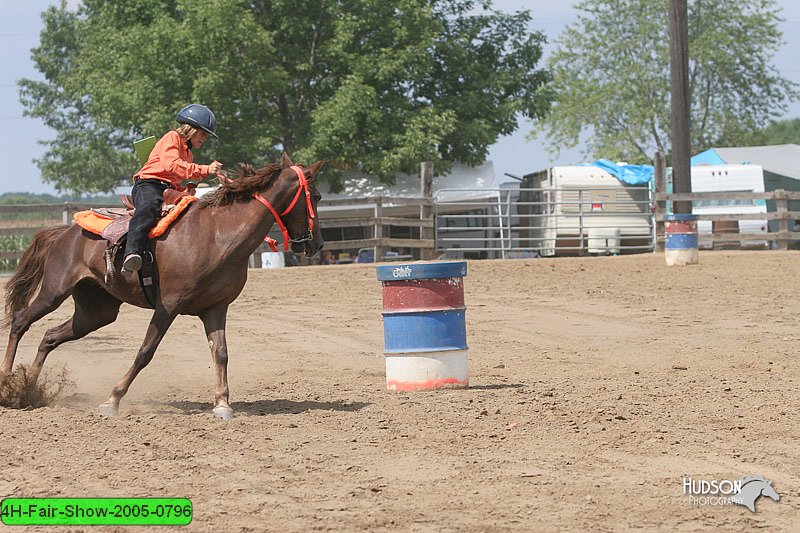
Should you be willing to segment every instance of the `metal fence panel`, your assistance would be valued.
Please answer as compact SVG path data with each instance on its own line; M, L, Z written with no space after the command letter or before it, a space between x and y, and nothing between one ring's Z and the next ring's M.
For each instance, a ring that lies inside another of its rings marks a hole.
M440 190L435 194L436 248L448 258L498 258L536 256L637 253L654 251L654 229L651 191L644 187L599 188L579 188L445 189Z

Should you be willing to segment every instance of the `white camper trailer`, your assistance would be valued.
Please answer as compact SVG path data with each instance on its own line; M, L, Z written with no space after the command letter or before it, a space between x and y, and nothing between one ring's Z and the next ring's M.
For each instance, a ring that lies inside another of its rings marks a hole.
M697 165L691 167L691 182L692 192L765 192L762 166L747 164L744 165ZM767 213L767 208L765 200L697 200L693 202L693 214L738 214ZM725 223L718 223L712 229L712 221L698 221L699 246L705 248L713 246L709 234L713 232L764 233L768 232L768 221L764 220L744 220ZM765 241L741 241L742 246L763 248L769 244Z
M653 234L651 211L651 198L649 185L628 185L602 169L594 166L582 165L578 166L558 166L525 176L518 209L520 222L520 238L531 247L536 247L543 256L588 254L611 254L651 251Z

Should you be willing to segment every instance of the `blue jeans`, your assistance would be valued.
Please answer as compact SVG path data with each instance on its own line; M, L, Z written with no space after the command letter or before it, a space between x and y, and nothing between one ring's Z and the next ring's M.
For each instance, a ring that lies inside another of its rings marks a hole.
M163 202L163 194L165 190L171 188L167 183L150 179L137 179L132 189L132 194L135 211L130 222L125 251L125 256L131 253L142 254L146 246L149 231L154 225L159 215Z

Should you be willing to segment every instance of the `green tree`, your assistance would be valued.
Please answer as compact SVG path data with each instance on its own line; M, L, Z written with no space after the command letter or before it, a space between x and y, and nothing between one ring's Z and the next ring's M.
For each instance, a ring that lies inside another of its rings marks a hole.
M586 140L587 156L641 162L650 160L655 150L670 152L670 98L668 0L583 0L575 6L581 13L575 23L568 26L557 41L557 48L548 61L554 75L550 87L555 95L551 113L537 125L546 133L550 149L576 146L580 140ZM691 99L691 147L695 153L714 145L740 145L786 110L788 102L797 97L796 85L781 76L770 62L781 43L779 10L774 0L689 0L689 79Z
M762 131L755 133L749 140L748 145L767 145L790 144L800 144L800 118L781 120L775 121L770 124ZM726 146L722 144L718 146Z
M46 10L40 43L32 55L46 81L21 80L21 99L28 115L38 117L57 132L39 163L43 178L60 190L107 191L128 181L136 166L130 143L144 135L160 135L174 125L174 112L192 100L210 105L218 117L220 141L204 146L197 159L216 158L226 163L272 161L283 148L302 161L327 157L333 178L338 169L356 169L387 181L398 171L416 171L421 160L434 160L440 173L453 162L480 163L498 137L515 131L520 117L539 118L546 114L550 97L543 87L549 79L547 72L536 67L541 58L543 34L529 31L530 13L502 14L475 0L323 0L300 2L293 0L85 0L76 12L68 10L64 3Z

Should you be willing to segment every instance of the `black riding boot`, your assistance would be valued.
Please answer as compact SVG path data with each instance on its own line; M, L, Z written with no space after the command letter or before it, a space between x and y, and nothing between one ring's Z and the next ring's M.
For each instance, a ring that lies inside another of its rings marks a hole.
M163 192L171 186L158 180L146 179L137 179L132 190L132 194L135 211L130 222L125 251L123 269L127 271L135 271L140 269L142 264L142 254L146 246L149 231L154 225L160 212L163 201Z

